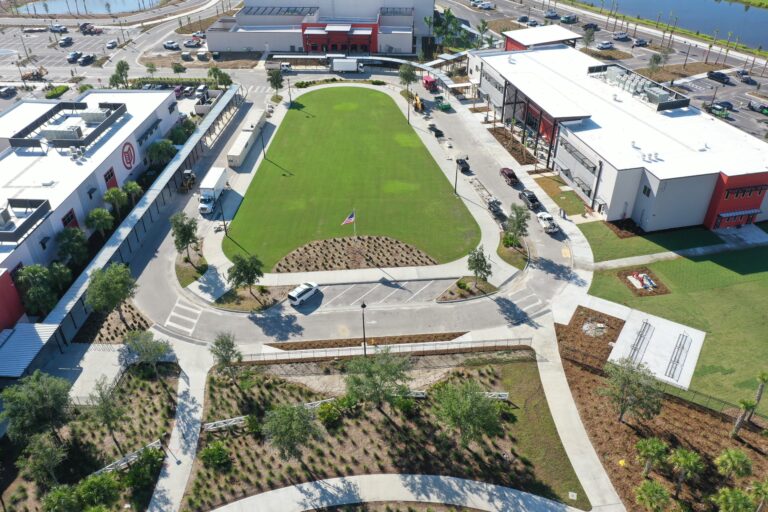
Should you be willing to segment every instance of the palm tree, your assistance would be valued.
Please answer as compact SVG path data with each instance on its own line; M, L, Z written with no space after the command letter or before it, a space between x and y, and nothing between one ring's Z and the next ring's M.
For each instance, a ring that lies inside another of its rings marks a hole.
M207 72L208 77L214 80L216 85L217 89L219 84L219 79L221 75L221 71L218 67L214 66L210 68L209 67L208 74Z
M432 33L434 21L432 16L425 16L423 20L429 31L430 36Z
M107 209L98 207L100 208L95 208L89 212L86 218L86 226L90 229L98 230L103 240L105 237L105 232L113 227L114 218Z
M666 488L659 483L653 480L647 480L635 489L635 495L636 503L642 506L647 510L653 512L663 512L668 506L670 502L670 497Z
M742 450L736 449L725 449L715 460L715 464L719 473L726 478L749 476L752 472L752 463L749 457Z
M103 197L104 201L109 203L115 208L115 212L119 218L121 214L121 207L126 205L128 200L127 194L121 189L117 187L113 187L106 192Z
M757 377L758 385L754 401L755 403L755 409L749 412L747 419L748 422L751 421L753 415L755 411L761 400L765 387L768 382L768 372L763 371L759 373Z
M737 437L739 432L745 421L747 417L750 412L754 411L756 404L754 400L747 399L743 399L738 402L740 409L740 413L736 420L736 421L730 435L733 438Z
M477 39L477 48L482 47L485 38L485 34L488 32L489 28L488 24L485 19L482 19L479 24L475 27L480 36Z
M638 460L644 463L644 467L642 473L642 478L647 478L654 466L658 466L666 459L668 450L668 445L663 441L657 438L647 438L637 442L636 447Z
M676 488L674 498L678 498L684 482L692 479L703 471L704 465L699 454L693 451L682 448L678 448L671 453L667 460L671 465L676 476L675 479Z
M130 180L124 183L122 189L129 197L133 206L135 207L136 199L142 194L143 190L140 185L134 181Z

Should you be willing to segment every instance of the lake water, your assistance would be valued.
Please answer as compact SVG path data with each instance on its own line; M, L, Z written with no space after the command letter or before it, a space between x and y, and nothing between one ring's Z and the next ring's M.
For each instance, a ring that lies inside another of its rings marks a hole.
M43 4L47 3L49 14L69 14L78 15L78 9L80 14L106 14L110 12L114 14L137 11L151 8L156 6L160 0L51 0L47 0L47 2L39 1L27 4L19 9L21 13L29 12L30 14L45 15L46 11ZM109 9L106 8L109 3Z
M712 36L718 29L718 40L727 38L729 32L733 33L732 41L738 36L740 42L756 48L761 45L764 49L768 49L768 9L747 6L743 4L733 2L709 0L618 0L618 10L620 14L640 17L655 21L660 12L662 22L673 24L674 15L678 17L678 26ZM604 12L611 6L611 0L606 0ZM600 0L588 0L599 7Z

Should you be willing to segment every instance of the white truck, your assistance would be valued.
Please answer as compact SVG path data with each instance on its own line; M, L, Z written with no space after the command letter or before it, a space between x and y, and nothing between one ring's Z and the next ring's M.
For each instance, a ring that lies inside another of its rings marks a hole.
M339 73L352 72L364 72L364 64L356 59L350 58L337 58L332 60L331 67L331 71Z
M268 71L275 70L279 70L284 73L292 71L292 65L288 62L266 61L265 64L265 69Z
M233 168L242 165L250 151L266 120L266 110L257 108L252 117L247 121L227 154L228 165Z
M216 203L219 199L226 186L227 180L227 173L225 168L216 167L212 167L208 172L202 181L199 188L200 193L198 210L203 215L209 214L214 211Z

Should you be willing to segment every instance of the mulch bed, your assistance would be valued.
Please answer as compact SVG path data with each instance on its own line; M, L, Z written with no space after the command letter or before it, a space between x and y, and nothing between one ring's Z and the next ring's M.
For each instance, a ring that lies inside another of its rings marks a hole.
M249 312L262 311L268 309L273 306L286 299L288 294L295 286L254 286L252 292L246 287L230 290L215 301L214 306L222 309Z
M457 338L467 333L465 332L451 332L447 333L433 333L395 336L374 337L366 338L366 343L371 346L378 345L389 345L411 343L424 343L442 341L449 341ZM272 343L266 345L283 350L299 350L332 348L355 347L362 345L362 338L347 338L343 339L317 340L293 342Z
M470 112L477 113L482 113L489 112L490 110L487 106L483 106L481 107L471 107L469 108Z
M645 233L643 229L636 225L636 224L631 218L603 223L616 234L616 236L622 239L629 238L636 236L640 236Z
M120 318L120 313L117 309L106 315L100 313L92 312L76 336L74 342L81 343L121 344L125 336L129 331L138 330L146 330L151 325L149 321L131 301L125 301L119 308L125 321Z
M616 341L625 324L624 320L582 306L578 306L571 319L570 323L566 325L560 324L555 324L556 334L559 345L594 357L596 361L600 361L603 365L607 360L613 347L609 344Z
M635 445L638 440L647 437L659 437L666 441L672 448L683 447L697 451L705 461L706 469L701 477L684 486L680 501L685 503L694 512L713 510L708 497L720 487L728 485L745 488L753 481L761 481L768 477L768 438L748 429L742 429L739 440L733 440L728 436L733 423L718 415L676 399L665 399L661 412L657 417L649 421L640 421L629 417L624 424L617 421L617 414L608 397L602 396L598 390L606 385L604 378L574 362L563 360L564 367L571 391L580 413L581 418L593 445L612 481L628 510L638 510L633 489L642 483L642 464L637 461ZM713 460L726 448L737 448L743 450L751 459L753 466L753 476L728 482L715 471ZM651 478L660 482L673 494L674 490L673 475L667 467L651 472Z
M618 277L634 295L643 297L648 296L655 296L668 294L670 291L662 281L647 267L637 267L639 268L628 269L630 270L624 269L617 272ZM642 274L647 274L655 283L658 287L649 289L643 288L637 288L629 281L628 277L636 272Z
M434 265L438 262L422 251L413 246L392 238L383 236L358 236L326 239L312 242L299 247L281 259L274 267L274 272L297 272L356 269L362 268L420 266Z
M477 280L476 284L474 277L463 277L455 282L437 298L437 302L450 302L485 296L496 292L498 288L483 280ZM459 282L463 283L463 288L459 287Z
M496 139L515 159L521 165L535 164L537 161L535 157L518 141L514 137L510 131L502 127L497 127L495 128L490 128L489 131Z

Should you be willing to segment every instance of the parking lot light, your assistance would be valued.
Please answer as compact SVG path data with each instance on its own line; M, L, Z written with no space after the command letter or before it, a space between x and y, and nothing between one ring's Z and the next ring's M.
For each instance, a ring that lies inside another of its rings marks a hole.
M366 330L365 332L365 310L367 306L364 301L361 304L362 319L363 337L363 353L364 357L367 357Z

